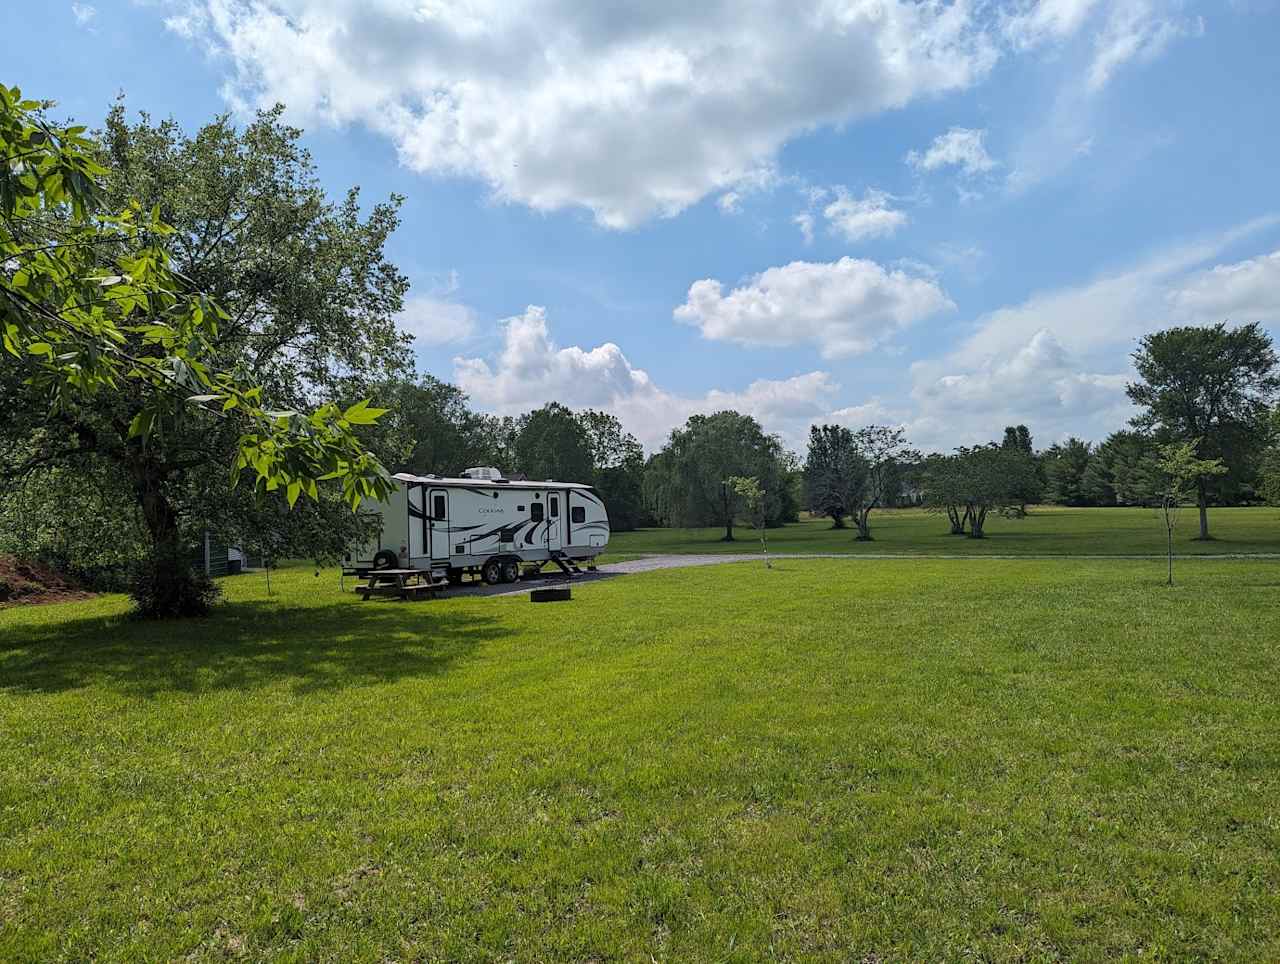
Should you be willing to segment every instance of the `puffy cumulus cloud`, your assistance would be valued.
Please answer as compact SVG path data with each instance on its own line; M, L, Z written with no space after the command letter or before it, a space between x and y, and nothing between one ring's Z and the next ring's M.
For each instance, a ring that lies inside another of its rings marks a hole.
M544 308L530 305L522 315L503 320L503 346L494 359L458 357L454 361L454 380L482 408L502 414L516 414L555 400L573 408L595 408L610 411L650 450L660 447L670 431L695 413L731 409L755 416L768 431L781 433L788 444L799 445L808 424L826 411L837 388L827 372L816 371L778 380L757 380L740 391L712 389L700 396L683 396L658 387L645 371L634 367L617 345L609 342L587 350L578 346L559 347L553 342Z
M670 215L770 170L780 146L801 133L906 105L917 98L970 87L989 72L1002 42L981 0L854 0L797 4L775 0L624 4L529 0L174 0L170 28L214 47L230 66L224 93L239 108L284 101L298 120L365 125L396 143L404 163L419 171L473 177L491 185L497 197L547 211L582 205L608 227L626 228L653 216Z
M766 270L726 294L720 280L702 279L690 286L686 302L674 310L676 320L698 327L706 338L756 346L779 346L809 343L817 345L824 357L834 358L867 352L913 323L954 306L933 278L914 275L900 269L887 270L874 261L845 257L830 263L795 262Z
M997 166L997 162L988 154L984 142L985 130L954 127L945 133L937 136L924 152L913 150L906 155L906 162L917 170L930 171L945 167L958 167L965 176L973 176L990 171Z
M890 207L890 195L870 188L862 199L855 199L845 188L836 188L836 199L823 208L823 215L834 232L850 242L890 236L908 222L908 216L903 212Z
M1244 323L1257 321L1274 325L1280 323L1280 250L1232 264L1219 265L1193 276L1169 294L1168 301L1175 314L1183 319L1197 319L1203 323L1226 320Z
M1132 411L1124 390L1129 377L1127 366L1124 371L1095 373L1082 370L1081 363L1062 346L1052 332L1042 329L1010 354L994 354L972 369L955 374L939 363L918 363L912 367L912 396L918 408L908 428L916 442L938 450L997 439L1005 424L1028 423L1044 445L1073 432L1097 438L1123 424Z

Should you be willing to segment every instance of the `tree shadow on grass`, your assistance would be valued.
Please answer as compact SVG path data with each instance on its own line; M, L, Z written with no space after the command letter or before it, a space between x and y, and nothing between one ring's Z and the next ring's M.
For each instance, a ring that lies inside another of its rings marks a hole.
M428 603L364 604L285 608L276 603L249 601L219 605L211 617L201 620L146 623L119 617L87 617L51 624L0 629L0 693L54 693L86 686L104 686L132 696L148 697L165 693L255 689L287 683L300 693L345 688L441 674L482 645L514 633L493 616L432 609Z

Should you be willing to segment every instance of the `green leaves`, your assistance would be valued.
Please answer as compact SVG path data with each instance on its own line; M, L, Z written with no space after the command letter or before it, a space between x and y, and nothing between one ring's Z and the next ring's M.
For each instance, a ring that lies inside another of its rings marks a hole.
M365 399L348 408L343 414L343 420L352 425L362 425L373 424L379 417L385 413L385 409L368 408L369 399Z
M355 438L354 427L372 425L384 412L365 399L343 411L329 404L308 416L291 409L266 409L260 388L216 367L214 344L227 312L177 273L160 239L172 232L157 203L148 212L133 200L114 213L102 211L101 168L83 127L58 128L45 121L36 102L23 100L19 89L0 86L0 265L0 321L6 364L19 366L28 384L40 392L54 411L98 404L107 392L120 391L142 399L126 435L145 447L200 435L203 420L233 420L244 427L228 481L234 486L250 471L259 493L282 491L291 508L303 494L318 499L317 481L328 478L341 484L344 499L355 508L363 498L385 496L392 487L386 472Z

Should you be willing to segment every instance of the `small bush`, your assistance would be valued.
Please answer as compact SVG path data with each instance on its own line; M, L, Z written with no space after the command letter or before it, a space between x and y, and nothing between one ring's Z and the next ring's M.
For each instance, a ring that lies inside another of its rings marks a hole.
M204 572L194 570L184 561L159 557L144 561L136 567L130 583L130 594L137 608L136 613L140 618L151 619L181 618L206 615L222 591Z

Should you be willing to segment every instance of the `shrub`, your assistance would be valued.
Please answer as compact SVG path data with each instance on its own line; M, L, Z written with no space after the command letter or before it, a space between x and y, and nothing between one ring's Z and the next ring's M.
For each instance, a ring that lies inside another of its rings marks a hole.
M164 619L206 615L222 591L203 571L193 570L187 561L162 555L137 564L130 582L130 594L136 604L136 616L147 619ZM186 573L183 578L173 579L172 574L176 567Z

